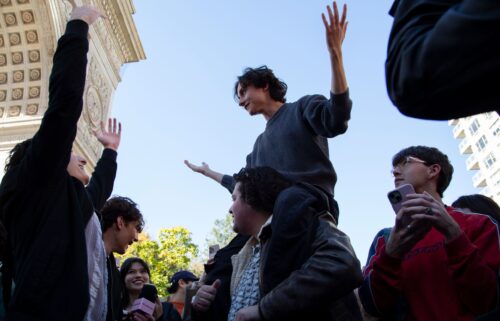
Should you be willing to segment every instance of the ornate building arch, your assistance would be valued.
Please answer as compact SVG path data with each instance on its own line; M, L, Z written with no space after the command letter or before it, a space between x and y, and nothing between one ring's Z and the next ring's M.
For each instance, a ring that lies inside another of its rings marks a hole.
M112 97L120 81L120 70L123 64L142 60L146 58L131 14L136 13L131 0L89 0L85 1L53 0L0 0L0 168L3 164L9 150L17 143L32 136L38 128L43 114L47 108L48 98L48 81L57 39L62 35L71 11L75 5L90 4L96 6L106 14L107 19L98 21L90 30L90 39L89 60L84 100L84 110L78 124L78 132L74 149L88 159L89 171L93 167L101 152L101 147L92 135L92 130L96 128L101 120L105 120L111 112Z

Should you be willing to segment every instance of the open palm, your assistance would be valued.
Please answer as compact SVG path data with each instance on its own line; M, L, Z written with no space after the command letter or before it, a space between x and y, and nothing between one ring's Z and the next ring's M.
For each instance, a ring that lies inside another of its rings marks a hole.
M106 148L112 149L116 151L119 146L121 138L121 123L117 122L116 118L108 118L108 125L106 131L105 125L103 121L100 122L100 128L94 131L94 134L99 142Z

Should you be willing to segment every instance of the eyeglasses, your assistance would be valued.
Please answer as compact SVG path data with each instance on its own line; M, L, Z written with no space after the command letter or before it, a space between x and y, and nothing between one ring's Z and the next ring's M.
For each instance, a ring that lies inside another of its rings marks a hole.
M403 170L408 166L408 164L414 163L418 163L422 164L426 166L430 166L430 164L425 161L415 157L411 156L407 156L399 163L394 166L392 170L391 168L391 174L395 175L394 174L394 172L396 169Z

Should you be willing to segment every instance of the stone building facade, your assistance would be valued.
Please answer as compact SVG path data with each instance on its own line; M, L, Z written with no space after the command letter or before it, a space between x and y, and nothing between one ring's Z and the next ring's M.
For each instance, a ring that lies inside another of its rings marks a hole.
M74 6L86 4L97 6L108 18L98 20L90 29L90 46L88 58L88 67L83 112L78 124L78 131L73 150L88 159L87 171L91 172L101 152L101 147L93 135L93 130L97 128L101 120L106 120L111 113L113 95L121 79L120 70L124 64L146 59L132 16L135 12L132 0L0 0L0 177L3 176L3 166L8 153L15 144L33 136L39 126L48 103L48 82L52 66L52 60L56 47L58 38L64 33L66 23Z

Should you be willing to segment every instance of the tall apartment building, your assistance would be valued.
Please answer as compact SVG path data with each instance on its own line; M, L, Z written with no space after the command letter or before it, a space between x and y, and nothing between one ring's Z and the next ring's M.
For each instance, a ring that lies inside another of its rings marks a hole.
M469 155L466 161L466 166L468 170L477 171L472 179L474 187L479 188L479 193L492 198L500 205L500 117L495 111L474 116L451 120L449 122L449 126L454 126L453 131L454 138L461 139L459 146L460 154Z

